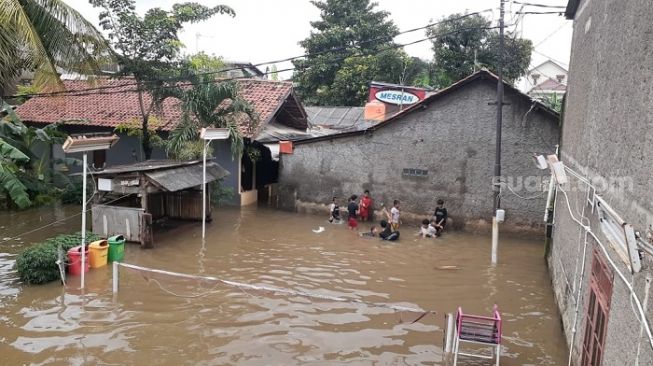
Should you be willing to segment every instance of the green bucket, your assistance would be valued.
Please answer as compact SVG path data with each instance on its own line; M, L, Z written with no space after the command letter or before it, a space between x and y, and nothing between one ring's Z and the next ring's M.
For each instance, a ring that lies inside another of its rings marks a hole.
M108 252L108 262L118 261L122 261L124 258L124 248L125 240L124 236L120 235L116 235L108 238L109 247Z

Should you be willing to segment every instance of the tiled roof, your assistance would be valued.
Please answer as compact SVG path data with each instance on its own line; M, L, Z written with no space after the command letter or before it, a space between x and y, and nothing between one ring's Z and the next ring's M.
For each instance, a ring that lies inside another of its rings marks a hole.
M133 121L140 121L138 94L134 90L133 79L106 79L97 81L97 85L90 85L87 81L73 80L65 80L64 84L67 91L79 90L81 95L62 95L55 97L33 97L25 103L17 108L16 112L22 120L27 122L48 124L58 122L64 122L68 124L113 127ZM238 81L241 96L253 105L260 119L259 128L255 131L243 131L247 138L255 136L262 127L273 118L276 112L281 108L293 89L292 83L288 82L248 79L242 79ZM159 120L158 127L163 131L170 131L175 128L181 115L180 104L177 100L170 98L163 103L161 110L153 113ZM84 89L106 86L112 88L108 89L90 91L80 91ZM143 99L146 105L150 102L150 97L146 94Z
M566 92L566 85L559 82L549 77L548 79L541 83L531 89L530 93L544 92L553 91Z

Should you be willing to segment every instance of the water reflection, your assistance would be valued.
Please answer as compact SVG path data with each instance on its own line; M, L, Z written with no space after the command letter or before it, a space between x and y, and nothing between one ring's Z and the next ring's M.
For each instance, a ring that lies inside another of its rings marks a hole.
M0 320L3 326L0 349L7 364L91 364L204 365L227 364L259 365L322 364L442 364L443 314L462 306L466 312L489 314L493 303L498 303L506 321L503 365L554 365L565 361L566 350L541 253L541 243L503 238L500 248L501 265L490 268L488 238L451 232L435 241L417 240L407 234L398 245L363 239L339 225L326 225L323 218L260 210L222 210L214 212L214 222L207 227L207 240L202 242L200 225L191 224L169 229L163 234L155 235L157 249L141 250L137 245L127 245L126 262L190 274L200 273L246 283L314 292L319 294L438 310L437 316L429 316L411 325L416 316L381 308L227 287L212 283L178 279L121 269L120 293L114 298L111 291L111 266L89 272L84 295L78 290L79 278L71 278L65 291L58 283L32 287L19 285L12 267L14 255L24 244L3 247L0 256ZM324 225L327 231L317 234L311 230ZM57 226L41 237L61 232ZM41 221L47 214L39 211Z

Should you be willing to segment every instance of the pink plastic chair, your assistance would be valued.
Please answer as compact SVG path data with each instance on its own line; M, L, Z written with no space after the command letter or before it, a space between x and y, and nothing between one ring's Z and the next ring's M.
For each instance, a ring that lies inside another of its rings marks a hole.
M462 308L458 308L456 319L456 328L454 348L454 366L457 366L458 355L487 359L494 359L496 356L496 366L499 366L502 334L502 321L496 303L493 308L493 317L488 317L465 314L462 312ZM460 352L460 343L463 342L491 346L491 355Z

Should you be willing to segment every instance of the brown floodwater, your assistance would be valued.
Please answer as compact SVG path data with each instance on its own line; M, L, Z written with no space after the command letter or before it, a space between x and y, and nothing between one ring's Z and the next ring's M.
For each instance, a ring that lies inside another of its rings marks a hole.
M418 315L362 305L234 288L214 283L185 280L120 268L120 293L111 295L111 266L89 271L85 294L79 290L79 278L70 278L66 289L58 283L30 287L21 284L12 268L16 253L30 244L55 234L79 230L80 216L15 240L0 243L0 363L4 365L319 365L336 364L369 365L442 365L444 313L454 312L459 305L467 312L488 315L494 303L498 304L504 320L502 365L556 365L565 363L567 352L543 256L542 241L501 238L498 266L490 266L489 237L450 231L437 240L415 239L415 228L402 227L402 239L395 243L360 238L342 225L329 225L323 217L301 215L258 208L216 210L213 223L207 225L207 240L203 246L199 223L185 224L155 235L156 249L142 251L136 244L127 245L125 262L170 271L218 277L245 283L277 287L438 311L412 324ZM77 212L79 207L56 207L16 213L0 213L0 241ZM459 365L488 365L493 363L460 358ZM323 225L325 232L312 232Z

